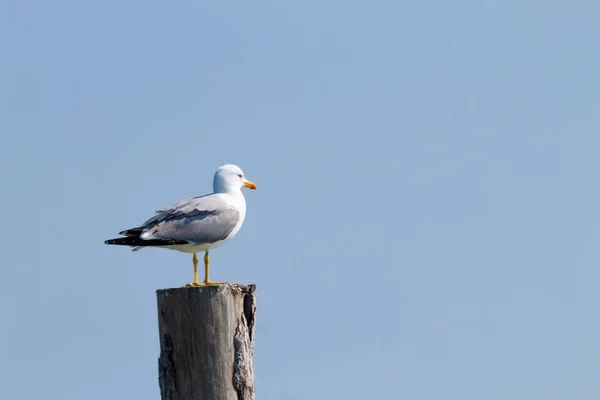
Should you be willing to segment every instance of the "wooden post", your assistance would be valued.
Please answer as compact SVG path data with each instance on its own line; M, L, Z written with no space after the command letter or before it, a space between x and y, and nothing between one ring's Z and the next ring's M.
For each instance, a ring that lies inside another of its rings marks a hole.
M254 400L253 348L256 306L255 285L226 284L216 286L167 289L157 290L160 341L159 378L162 400Z

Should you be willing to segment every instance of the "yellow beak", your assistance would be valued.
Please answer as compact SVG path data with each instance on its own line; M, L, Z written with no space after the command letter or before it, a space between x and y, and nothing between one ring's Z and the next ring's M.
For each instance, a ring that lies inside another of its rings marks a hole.
M250 181L244 181L243 183L245 187L246 187L252 190L256 190L257 188L256 184Z

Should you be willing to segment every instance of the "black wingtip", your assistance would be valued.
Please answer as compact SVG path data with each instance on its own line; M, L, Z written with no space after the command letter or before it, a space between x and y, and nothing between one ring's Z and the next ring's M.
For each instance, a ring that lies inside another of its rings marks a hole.
M107 240L106 239L104 243L108 245L115 245L113 244L120 245L133 245L132 241L130 238L126 237L127 238L115 238Z
M135 237L128 236L128 237L117 238L106 240L104 244L111 245L122 245L134 247L141 246L156 246L177 245L188 244L187 241L171 239L156 239L146 240Z

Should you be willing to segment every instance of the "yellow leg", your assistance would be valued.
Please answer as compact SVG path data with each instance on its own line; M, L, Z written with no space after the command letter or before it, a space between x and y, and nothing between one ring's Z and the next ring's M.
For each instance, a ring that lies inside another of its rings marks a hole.
M198 264L198 260L195 252L193 258L194 268L194 281L186 285L187 287L200 286L207 286L212 285L227 284L227 282L213 282L209 280L209 268L210 258L207 250L204 257L205 271L205 278L203 283L199 283L198 278L198 270L197 266Z
M186 285L187 286L203 286L203 284L199 283L198 278L198 267L197 269L198 264L198 260L195 252L193 256L194 272L194 280L193 282Z
M204 259L205 269L205 276L204 283L210 282L209 277L209 268L210 258L207 250L205 253Z
M211 282L209 279L209 267L210 259L208 251L206 251L205 254L204 258L205 268L205 276L204 285L209 286L207 285L212 285L227 284L227 282Z

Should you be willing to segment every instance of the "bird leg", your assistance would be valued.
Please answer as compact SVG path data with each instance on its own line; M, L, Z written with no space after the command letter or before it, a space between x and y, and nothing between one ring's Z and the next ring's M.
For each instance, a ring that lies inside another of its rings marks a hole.
M204 257L205 271L205 278L203 283L198 282L198 260L195 252L193 257L194 269L194 281L186 285L186 287L208 286L212 285L227 284L227 282L213 282L209 280L209 268L210 258L207 250Z
M186 285L187 287L196 286L204 286L203 284L199 283L198 278L198 267L197 269L198 264L198 260L196 254L196 253L193 254L194 274L194 280L193 282Z
M205 254L204 258L205 268L205 276L204 285L209 286L207 285L212 285L227 284L227 282L211 282L209 279L209 265L210 259L208 251L206 251Z

